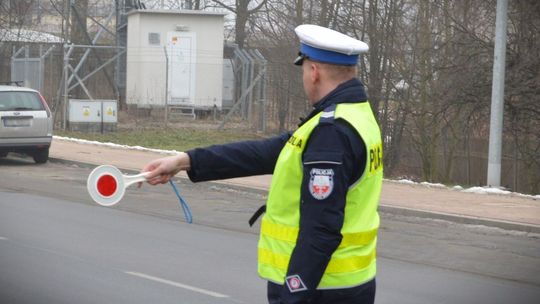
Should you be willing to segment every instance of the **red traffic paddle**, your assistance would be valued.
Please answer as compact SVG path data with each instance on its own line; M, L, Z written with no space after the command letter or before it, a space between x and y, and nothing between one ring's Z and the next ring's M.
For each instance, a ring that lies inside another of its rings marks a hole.
M138 182L146 181L146 177L149 172L144 172L137 175L123 175L120 170L113 166L109 165L103 165L95 168L88 177L87 182L87 189L92 199L97 203L103 206L113 206L121 200L125 193L125 189L131 185Z

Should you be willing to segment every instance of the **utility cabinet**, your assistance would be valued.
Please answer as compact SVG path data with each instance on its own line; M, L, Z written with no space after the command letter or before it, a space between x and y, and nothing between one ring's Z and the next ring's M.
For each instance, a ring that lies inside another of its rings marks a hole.
M116 131L118 119L117 116L117 100L91 100L69 99L69 106L68 127L70 131L91 132L109 132Z

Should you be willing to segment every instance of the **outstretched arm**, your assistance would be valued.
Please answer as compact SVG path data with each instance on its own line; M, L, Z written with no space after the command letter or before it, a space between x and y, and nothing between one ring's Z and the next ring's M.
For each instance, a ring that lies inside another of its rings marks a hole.
M281 150L290 136L289 132L268 139L239 142L221 145L216 145L204 148L197 148L178 155L161 158L152 161L145 165L142 170L150 172L147 178L149 184L154 185L167 183L171 177L183 170L187 171L189 178L194 182L224 179L237 177L267 174L271 174Z

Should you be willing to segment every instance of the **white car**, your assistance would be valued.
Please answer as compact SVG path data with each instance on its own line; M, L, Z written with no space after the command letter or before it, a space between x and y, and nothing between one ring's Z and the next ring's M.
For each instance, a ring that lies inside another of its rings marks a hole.
M0 85L0 157L5 157L10 152L15 152L31 155L36 163L43 163L47 162L49 155L49 148L52 141L53 121L50 109L42 95L37 91L33 89L23 87L4 85Z

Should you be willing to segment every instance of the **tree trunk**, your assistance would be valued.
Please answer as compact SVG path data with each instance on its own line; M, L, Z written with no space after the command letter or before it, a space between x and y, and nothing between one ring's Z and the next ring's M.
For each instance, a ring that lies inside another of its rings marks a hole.
M248 8L249 0L238 0L237 3L236 12L235 35L235 42L240 48L244 48L246 37L246 26L248 18Z
M87 45L87 21L86 23L88 12L88 0L81 0L73 2L71 9L70 32L70 39L71 43L81 45ZM81 48L75 48L72 54L70 62L74 68L80 60L85 49ZM80 85L71 91L69 95L75 98L79 98L84 99L88 98ZM79 75L84 75L86 70L83 64L77 73Z

